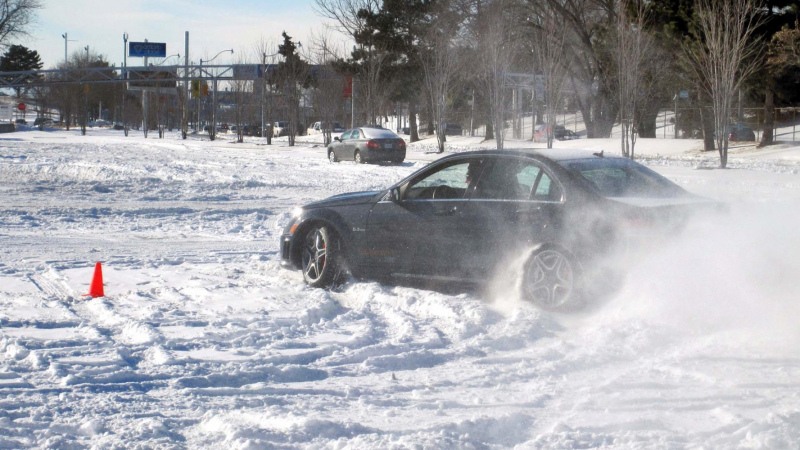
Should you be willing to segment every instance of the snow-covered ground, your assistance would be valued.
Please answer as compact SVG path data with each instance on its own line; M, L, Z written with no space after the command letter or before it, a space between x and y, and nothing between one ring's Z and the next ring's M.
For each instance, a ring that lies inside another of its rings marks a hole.
M440 292L352 280L333 292L307 288L299 274L279 268L278 237L294 206L341 192L383 188L437 158L433 139L409 146L409 161L399 166L330 164L313 136L291 149L281 140L268 147L259 138L237 145L229 135L213 142L197 138L123 136L119 131L91 130L88 136L62 131L0 134L0 448L586 448L800 448L800 295L800 147L790 143L759 151L750 146L733 147L729 170L714 170L718 155L701 153L697 140L640 140L636 145L643 162L692 191L731 203L730 214L693 223L684 234L636 265L615 297L575 315L549 314L518 300L513 289L498 287L488 292ZM106 298L85 298L97 260L102 261ZM617 140L580 140L555 144L618 153ZM478 138L449 137L448 152L492 147ZM541 145L507 140L506 147Z

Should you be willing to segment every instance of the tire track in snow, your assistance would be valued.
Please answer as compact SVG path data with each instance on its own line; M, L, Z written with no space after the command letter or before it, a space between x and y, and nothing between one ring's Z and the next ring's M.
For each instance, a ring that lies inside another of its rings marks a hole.
M43 357L50 360L51 372L61 378L61 385L83 385L103 390L115 390L112 386L119 385L116 389L128 390L132 387L145 390L164 383L156 382L161 377L141 373L135 369L144 360L169 361L169 355L160 345L164 338L154 327L118 312L106 298L94 298L84 301L51 266L40 274L31 274L27 276L49 300L58 302L82 321L75 327L82 335L100 338L100 346L90 352L104 359L105 363L97 363L91 356L83 358L71 358L68 352L53 351Z

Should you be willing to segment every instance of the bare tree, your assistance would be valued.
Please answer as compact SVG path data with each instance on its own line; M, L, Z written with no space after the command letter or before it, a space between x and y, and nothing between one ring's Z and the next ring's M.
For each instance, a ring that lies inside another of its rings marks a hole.
M365 19L359 15L359 11L363 10L370 11L378 11L382 5L382 0L315 0L315 9L318 14L335 22L334 28L339 32L355 39L355 36L364 29L365 23Z
M700 36L694 45L687 45L684 54L700 85L712 99L715 125L715 139L720 157L720 168L727 168L729 122L732 112L732 102L742 83L761 67L755 61L761 47L754 35L755 31L763 22L764 18L759 12L760 1L756 0L697 0L695 15Z
M0 0L0 46L6 46L9 40L29 35L27 28L34 22L36 13L43 5L41 0Z
M450 105L450 98L458 72L460 71L462 58L457 50L455 41L460 23L458 15L449 9L447 2L441 2L439 11L436 11L437 16L428 31L423 44L426 48L419 53L421 66L424 74L425 89L428 94L436 129L438 148L439 153L444 152L444 146L446 138L445 125Z
M637 136L636 123L644 89L644 75L648 58L653 49L653 42L650 36L645 31L647 5L644 0L620 0L616 28L616 50L614 55L617 74L619 117L621 128L621 151L623 156L633 159Z
M547 148L552 148L554 136L553 131L556 124L556 115L563 100L563 96L569 62L566 56L565 42L567 37L567 28L559 16L546 9L541 9L538 18L539 23L534 25L533 44L534 57L533 59L542 78L544 110L546 129Z
M275 78L270 71L272 64L272 58L278 55L277 47L271 41L267 41L263 37L254 45L254 50L257 54L262 66L262 73L259 81L260 99L260 108L262 131L262 136L266 137L267 141L267 145L271 145L273 134L273 127L274 97L273 88L275 84Z
M332 63L343 53L336 45L332 44L330 38L325 35L313 35L311 39L311 46L315 55L313 59L316 63L318 68L312 93L312 100L316 115L323 124L322 130L325 147L331 143L333 123L342 119L341 115L344 108L344 99L343 95L344 83L344 78L334 70Z
M506 77L510 67L514 53L514 48L509 27L509 22L505 16L511 0L493 0L487 3L477 19L480 30L478 46L479 59L482 65L480 72L478 84L482 86L488 101L497 149L502 151L504 143L504 136L506 93Z
M243 142L243 128L246 122L252 116L251 100L253 96L253 92L254 80L235 79L230 81L230 90L233 102L234 122L236 126L237 142ZM243 65L250 64L246 57L240 56L245 52L240 52L235 63Z
M569 79L576 94L575 98L581 111L586 128L587 136L591 138L610 136L617 114L617 105L614 88L615 82L605 55L608 51L609 41L602 35L605 31L613 29L616 19L616 8L617 0L526 0L533 5L542 8L546 4L563 19L569 44L565 46L565 52L570 60Z
M353 87L358 91L357 100L363 107L366 122L375 123L379 117L382 108L386 105L389 91L385 84L384 69L389 55L388 51L373 33L365 32L367 25L366 15L361 12L377 13L380 9L383 2L379 0L315 0L315 8L318 14L334 21L336 30L353 39L357 44L353 52L353 57L359 60L356 86Z

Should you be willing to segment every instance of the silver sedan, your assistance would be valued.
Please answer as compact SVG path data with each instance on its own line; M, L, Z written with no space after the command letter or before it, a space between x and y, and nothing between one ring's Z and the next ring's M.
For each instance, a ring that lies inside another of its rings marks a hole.
M400 163L404 161L406 153L406 142L392 131L384 128L372 127L361 127L347 130L339 137L335 137L333 142L327 147L328 157L331 162L337 162L341 160L352 160L358 163L386 161L396 163Z

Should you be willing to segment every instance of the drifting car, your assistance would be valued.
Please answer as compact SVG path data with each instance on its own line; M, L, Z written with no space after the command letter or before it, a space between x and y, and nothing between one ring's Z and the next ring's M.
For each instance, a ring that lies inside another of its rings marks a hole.
M281 238L282 265L301 270L307 285L318 287L330 287L348 273L358 278L394 281L411 280L442 281L461 283L484 283L521 265L521 295L546 310L567 311L581 308L597 286L615 283L621 270L612 263L631 249L641 248L641 243L677 232L696 211L717 208L717 203L692 194L657 173L630 159L576 150L527 150L467 152L441 158L385 190L342 194L303 206L294 213Z

